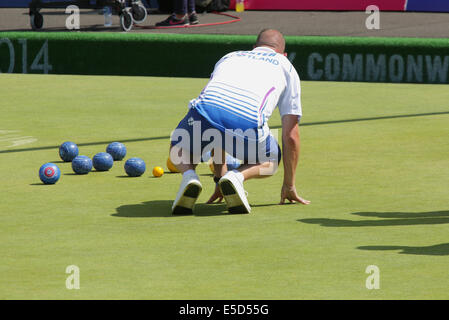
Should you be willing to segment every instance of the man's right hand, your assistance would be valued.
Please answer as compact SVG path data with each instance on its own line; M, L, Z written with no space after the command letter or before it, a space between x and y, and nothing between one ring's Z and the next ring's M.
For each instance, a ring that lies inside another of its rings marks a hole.
M294 186L289 186L284 184L282 187L281 192L281 200L279 204L281 204L281 205L285 203L285 200L289 200L291 204L292 203L296 203L297 202L306 205L310 204L311 202L302 198L297 194L296 187Z

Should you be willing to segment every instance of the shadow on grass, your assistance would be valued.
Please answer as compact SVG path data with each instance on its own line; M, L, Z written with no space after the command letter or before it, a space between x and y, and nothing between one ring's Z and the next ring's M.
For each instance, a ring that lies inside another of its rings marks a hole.
M420 212L416 213L402 212L356 212L351 214L366 217L388 218L390 219L395 218L395 219L399 218L404 219L426 218L433 217L448 217L449 219L449 211L434 211L430 212Z
M436 245L420 247L404 246L361 246L356 249L362 250L378 251L393 250L402 250L398 253L401 254L424 255L442 256L449 255L449 243L445 243Z
M323 218L301 219L297 220L297 221L310 224L317 224L326 227L370 227L393 226L425 225L440 224L445 224L449 223L449 211L434 211L432 212L411 213L405 212L357 212L351 214L366 217L372 217L383 218L376 220L356 220L334 219Z
M173 200L156 200L152 201L149 201L138 204L124 205L116 208L116 213L112 214L112 216L120 217L135 218L167 217L177 217L180 215L172 215L171 210ZM226 208L225 204L213 204L197 203L194 208L193 216L212 216L223 215L228 214Z
M360 220L356 221L352 220L320 218L312 219L301 219L296 221L311 224L317 224L326 227L371 227L394 226L430 225L441 224L449 224L449 211L433 211L431 212L420 212L416 213L406 212L356 212L351 214L363 217L370 217L381 218L376 220ZM356 248L360 250L379 251L385 251L389 250L396 251L400 251L399 254L423 255L442 256L449 255L449 243L422 247L406 246L387 246L383 245L365 246L360 246Z

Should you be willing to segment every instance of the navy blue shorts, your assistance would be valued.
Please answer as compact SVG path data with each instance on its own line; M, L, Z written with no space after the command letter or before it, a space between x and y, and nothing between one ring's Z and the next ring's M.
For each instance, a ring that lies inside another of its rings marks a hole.
M194 109L192 108L180 122L171 136L171 146L177 145L188 152L193 155L193 159L199 159L192 163L198 163L204 154L211 150L212 144L215 148L219 146L229 154L247 164L252 164L261 163L269 161L279 163L281 160L281 150L275 138L270 134L264 141L260 142L256 140L248 140L220 130L215 127Z

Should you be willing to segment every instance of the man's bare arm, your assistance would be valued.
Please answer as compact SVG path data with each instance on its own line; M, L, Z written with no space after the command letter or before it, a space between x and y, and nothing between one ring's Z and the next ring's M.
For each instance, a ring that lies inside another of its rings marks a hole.
M283 153L284 175L283 185L281 191L281 199L280 204L283 204L287 199L291 202L298 202L304 204L309 204L310 201L301 198L297 193L295 185L295 179L300 150L300 139L298 121L298 116L294 115L284 115L282 118L282 137Z

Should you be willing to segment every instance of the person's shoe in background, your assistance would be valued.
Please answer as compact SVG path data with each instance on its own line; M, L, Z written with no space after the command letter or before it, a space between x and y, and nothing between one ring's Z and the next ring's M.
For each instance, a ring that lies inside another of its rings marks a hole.
M174 26L182 26L189 25L189 21L187 15L182 19L177 19L175 15L173 14L166 19L162 21L155 24L157 26L165 27Z
M199 20L197 15L196 12L193 12L189 14L189 22L192 26L193 25L199 24Z

